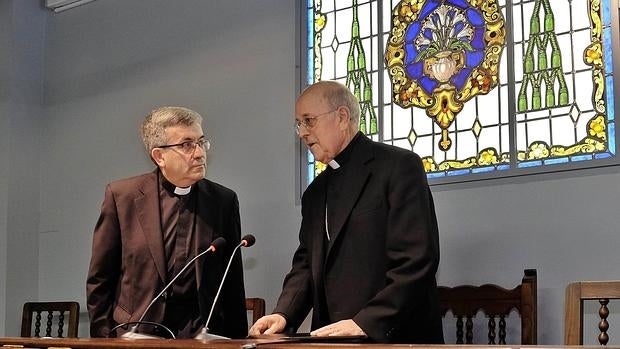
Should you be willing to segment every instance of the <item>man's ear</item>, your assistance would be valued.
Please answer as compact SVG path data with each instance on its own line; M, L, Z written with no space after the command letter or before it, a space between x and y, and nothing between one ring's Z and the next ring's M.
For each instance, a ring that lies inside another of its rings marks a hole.
M150 153L152 159L156 164L158 167L162 167L165 163L165 161L163 157L162 149L160 148L153 148Z
M339 119L340 124L348 128L349 126L351 116L349 108L346 106L339 106L337 110L337 115Z

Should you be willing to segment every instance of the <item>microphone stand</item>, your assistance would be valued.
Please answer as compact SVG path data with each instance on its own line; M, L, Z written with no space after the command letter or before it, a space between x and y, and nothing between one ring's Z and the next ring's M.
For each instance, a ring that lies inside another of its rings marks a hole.
M170 329L163 325L155 322L147 321L143 321L139 322L137 321L128 322L122 323L114 327L110 330L110 334L119 328L128 325L133 325L132 330L136 331L133 327L137 327L137 325L141 324L145 324L150 325L154 327L160 327L166 330L170 335L170 339L176 339L175 335ZM124 339L164 339L164 338L152 335L134 332L127 332L120 336Z
M208 252L212 251L214 252L219 246L223 246L225 243L225 239L220 237L215 240L208 249L200 253L191 259L173 278L151 301L137 322L132 322L120 324L113 329L133 323L135 324L129 331L121 335L120 338L127 339L162 339L162 337L146 334L138 333L136 332L139 325L148 322L142 321L150 308L164 293L183 273L194 261ZM171 334L173 339L175 339L175 337L171 330L161 324L156 324L167 330L167 332Z
M200 340L230 339L231 338L213 334L208 333L208 325L212 316L216 303L219 297L221 291L228 272L231 265L236 252L242 246L249 247L253 245L255 241L255 237L249 233L248 235L244 236L240 243L236 246L232 253L224 273L215 297L207 319L204 326L199 334L197 334L193 339Z

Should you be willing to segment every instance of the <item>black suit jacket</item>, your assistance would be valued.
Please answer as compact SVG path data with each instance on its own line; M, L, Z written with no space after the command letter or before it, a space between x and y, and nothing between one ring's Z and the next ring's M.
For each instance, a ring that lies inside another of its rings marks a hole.
M114 182L106 187L105 196L94 232L92 254L87 280L87 303L90 319L91 337L107 337L111 328L120 323L139 320L151 301L169 281L166 272L166 261L161 227L157 176L158 170L150 173ZM233 191L203 178L192 187L198 193L195 232L195 251L188 259L209 248L211 242L218 237L225 237L227 246L216 254L208 253L196 261L196 278L198 294L196 303L205 322L228 260L234 247L240 243L240 221L238 199ZM247 334L247 317L241 257L239 251L235 257L209 325L210 332L233 338L244 338ZM161 323L165 309L165 298L161 297L149 310L143 320Z
M327 204L337 209L329 218L330 243L324 252L325 218L325 203L327 171L317 176L304 193L302 200L302 222L300 232L300 244L294 255L291 272L285 278L282 292L274 312L283 314L292 328L296 329L313 307L313 329L317 327L319 299L319 285L323 284L329 317L332 322L352 318L372 340L379 342L406 343L444 343L435 278L439 260L438 231L433 201L420 158L415 153L372 141L361 135L360 139L354 145L349 160L338 171L345 171L346 181L341 191L348 194L337 203Z

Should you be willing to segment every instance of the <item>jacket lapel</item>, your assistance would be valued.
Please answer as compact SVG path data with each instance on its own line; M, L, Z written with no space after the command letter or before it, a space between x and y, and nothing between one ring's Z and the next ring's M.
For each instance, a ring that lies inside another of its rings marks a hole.
M330 253L334 244L340 236L343 228L366 184L371 174L364 164L373 159L372 148L368 146L370 141L364 135L355 147L348 163L339 170L346 170L347 179L342 188L343 194L335 207L330 208L332 214L328 219L328 223L331 240L326 255L326 261L329 259Z
M137 196L135 200L135 206L137 209L139 221L158 273L162 281L166 282L167 278L166 265L164 251L163 236L160 224L160 212L157 176L159 175L157 170L146 176L141 186L138 190Z

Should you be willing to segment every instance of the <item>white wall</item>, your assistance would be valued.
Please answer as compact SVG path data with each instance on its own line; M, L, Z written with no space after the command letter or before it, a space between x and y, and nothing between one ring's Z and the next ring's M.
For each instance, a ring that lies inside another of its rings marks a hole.
M41 104L42 96L43 42L45 38L45 16L37 2L13 1L4 0L0 2L0 9L2 25L0 29L3 33L0 39L2 50L0 61L0 111L1 137L0 158L3 164L0 175L0 270L0 333L15 334L19 331L21 319L21 306L24 301L37 298L38 292L38 265L39 187L40 176L39 161L40 143L39 122L42 112Z
M101 0L48 18L45 57L45 100L41 119L41 165L38 284L39 299L78 299L84 308L84 282L90 254L91 235L103 195L104 185L112 180L148 171L151 167L138 141L138 124L153 106L168 104L184 105L201 112L214 145L209 164L208 177L234 189L239 194L243 230L257 235L257 246L244 251L247 295L266 297L269 311L273 306L296 244L299 221L299 207L295 205L295 153L297 144L292 128L293 104L297 89L295 0L227 1ZM520 282L524 267L539 269L539 344L561 344L564 288L569 281L584 279L620 279L618 245L618 168L490 181L467 185L433 186L439 221L442 256L438 282L446 285L493 282L511 288ZM87 336L88 326L83 322L79 333ZM8 335L15 335L14 326L6 326ZM0 194L0 210L7 197ZM0 212L0 243L2 239L2 216Z
M10 50L0 50L0 163L8 164L8 145L9 125L10 95L9 86L10 62ZM7 166L0 166L0 285L6 285L7 243L7 221L8 189L8 171ZM11 32L10 28L11 10L11 4L6 1L0 1L0 47L8 47L11 42ZM6 287L0 286L0 335L4 335L5 330L6 304Z

